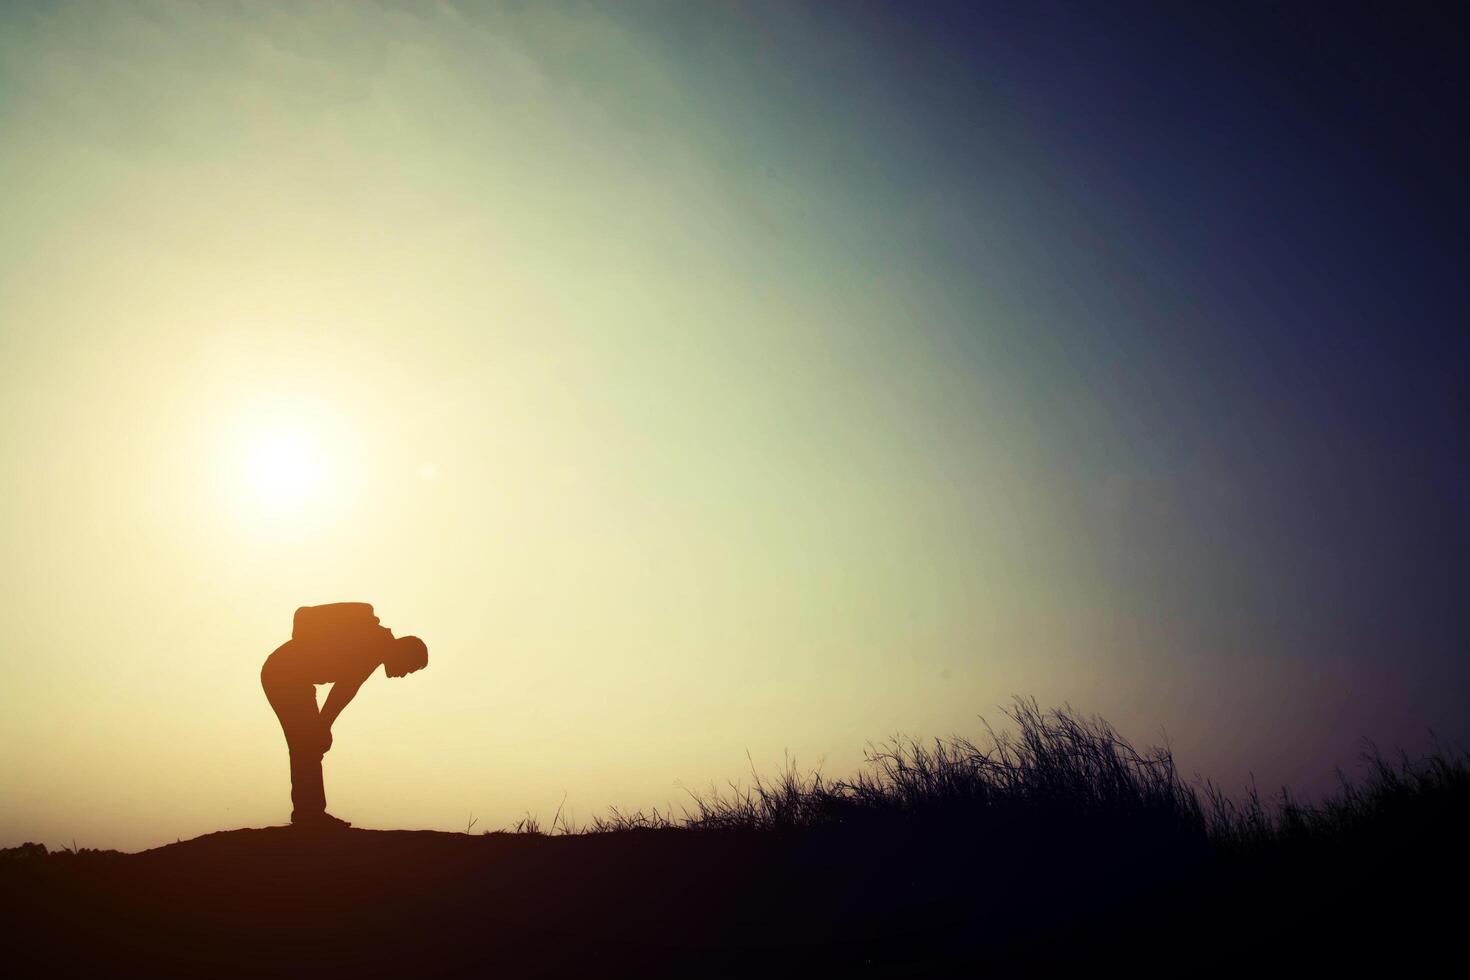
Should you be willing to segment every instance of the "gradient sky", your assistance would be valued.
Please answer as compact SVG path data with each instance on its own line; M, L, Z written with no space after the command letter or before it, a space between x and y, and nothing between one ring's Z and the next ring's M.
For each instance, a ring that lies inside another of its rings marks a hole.
M1181 766L1225 785L1327 789L1369 736L1388 748L1469 739L1466 602L1454 576L1470 547L1465 78L1449 24L1247 6L1181 14L1176 5L414 4L0 4L0 840L135 849L223 828L282 822L288 815L286 748L257 678L300 604L359 599L431 647L430 669L405 680L372 679L339 720L325 772L332 811L367 827L496 828L525 815L675 805L697 791L795 760L842 777L885 735L976 734L1015 693L1102 714L1139 743L1167 737Z

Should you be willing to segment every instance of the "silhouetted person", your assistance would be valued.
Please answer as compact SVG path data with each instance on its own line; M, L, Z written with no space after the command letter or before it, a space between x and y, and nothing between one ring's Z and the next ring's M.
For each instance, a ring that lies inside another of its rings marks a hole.
M323 755L332 747L331 725L370 675L382 664L387 677L401 677L427 666L427 646L416 636L395 638L389 629L381 626L369 603L337 603L297 609L292 638L269 655L261 671L262 684L269 702L280 720L289 749L294 826L345 827L350 824L326 813L322 771ZM314 685L331 683L332 687L323 706L318 710Z

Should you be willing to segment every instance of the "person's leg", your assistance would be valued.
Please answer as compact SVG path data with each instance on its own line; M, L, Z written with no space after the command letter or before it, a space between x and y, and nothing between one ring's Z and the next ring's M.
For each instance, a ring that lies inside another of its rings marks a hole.
M310 684L267 684L262 680L266 695L280 722L288 745L292 786L293 823L318 818L325 813L325 803L319 737L320 717L313 688Z
M322 767L323 755L318 749L304 745L293 745L288 738L292 781L293 823L305 821L321 817L326 811Z

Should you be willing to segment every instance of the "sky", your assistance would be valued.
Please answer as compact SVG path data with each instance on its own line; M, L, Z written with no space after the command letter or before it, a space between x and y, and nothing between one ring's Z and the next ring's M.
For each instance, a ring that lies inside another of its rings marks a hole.
M1168 743L1181 769L1228 789L1328 791L1370 740L1389 750L1470 743L1467 611L1455 573L1470 545L1465 85L1452 30L1426 13L1341 14L1245 3L1214 12L1135 4L468 3L0 3L0 842L134 849L289 817L286 746L257 677L300 605L367 600L390 629L426 639L428 670L368 683L338 721L325 772L330 809L360 826L464 829L690 803L690 795L796 765L844 777L886 736L980 736L1016 694L1102 716L1139 745Z

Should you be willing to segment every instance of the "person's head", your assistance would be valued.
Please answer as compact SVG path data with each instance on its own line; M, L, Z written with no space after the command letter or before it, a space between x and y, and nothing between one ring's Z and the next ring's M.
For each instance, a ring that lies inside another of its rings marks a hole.
M428 664L428 656L426 644L417 636L396 637L383 661L386 677L401 677L421 669Z

